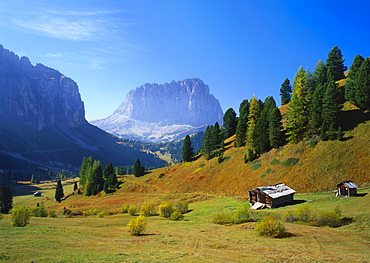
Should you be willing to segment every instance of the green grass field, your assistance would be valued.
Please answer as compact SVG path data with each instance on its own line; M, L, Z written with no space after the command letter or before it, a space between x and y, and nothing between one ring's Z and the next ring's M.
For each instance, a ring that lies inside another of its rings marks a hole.
M355 221L351 224L337 228L315 227L306 224L284 223L292 236L280 239L267 238L258 236L254 228L255 222L229 226L212 224L212 214L222 211L231 211L246 204L245 198L237 198L214 196L204 200L190 203L191 212L187 213L184 221L171 221L157 216L146 218L148 224L145 236L130 236L126 225L132 217L127 214L108 215L103 218L91 217L55 218L31 218L30 224L23 228L11 227L7 214L0 222L0 234L1 238L0 255L0 262L334 262L338 261L355 262L370 262L370 211L369 207L370 197L370 189L363 189L358 191L363 196L347 198L334 198L331 193L321 193L296 195L294 199L305 201L312 209L329 210L339 207L345 217L350 217ZM302 204L258 211L251 211L252 218L258 219L268 214L282 216L285 212L293 210ZM14 204L35 205L35 197L28 195L21 195L14 198ZM53 197L54 189L44 189L43 195ZM44 204L48 206L56 203L50 199ZM51 188L43 184L42 188ZM148 196L148 203L153 197Z

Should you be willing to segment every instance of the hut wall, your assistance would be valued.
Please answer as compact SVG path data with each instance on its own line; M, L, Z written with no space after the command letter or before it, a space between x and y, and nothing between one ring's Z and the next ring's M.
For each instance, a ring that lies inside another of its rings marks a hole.
M349 191L349 196L356 196L357 194L357 189L355 188L350 188Z
M272 208L280 206L291 203L293 200L293 195L295 194L289 194L291 195L282 196L278 198L274 199L272 199L272 204L271 206Z

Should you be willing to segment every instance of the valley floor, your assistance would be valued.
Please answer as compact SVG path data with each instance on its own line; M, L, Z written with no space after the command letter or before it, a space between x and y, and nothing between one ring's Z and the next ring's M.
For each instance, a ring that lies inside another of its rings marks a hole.
M314 227L308 225L287 223L285 224L291 236L279 239L267 238L258 236L254 228L256 222L250 222L238 225L228 226L212 224L212 214L221 211L230 211L248 203L240 198L220 197L210 197L206 200L190 203L191 212L187 213L184 221L171 221L157 216L146 218L148 224L146 235L137 237L129 235L126 225L132 217L127 214L108 215L103 218L92 217L52 218L32 217L29 226L21 228L11 227L8 215L0 222L0 234L1 238L0 255L0 262L191 262L335 262L339 261L350 262L370 262L370 213L368 206L370 199L370 189L362 189L360 197L336 198L327 193L296 195L294 199L305 201L314 209L331 209L338 206L342 211L344 216L354 218L354 223L337 228ZM270 210L252 211L252 218L258 219L267 214L281 215L296 208L299 204ZM15 197L15 203L18 198L24 202L25 197Z

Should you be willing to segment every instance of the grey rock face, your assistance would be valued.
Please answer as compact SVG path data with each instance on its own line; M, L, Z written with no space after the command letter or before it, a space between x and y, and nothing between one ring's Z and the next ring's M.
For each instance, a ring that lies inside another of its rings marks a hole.
M84 106L79 93L77 84L71 79L63 75L57 71L40 64L33 66L27 57L20 58L12 52L5 49L0 44L0 114L13 117L23 121L35 127L40 130L48 124L70 127L78 127L86 122L85 117Z
M209 88L201 79L194 78L176 82L166 83L162 85L156 84L145 84L131 91L126 95L126 99L114 113L106 118L90 122L106 131L122 137L147 141L167 141L179 139L183 137L187 134L191 134L204 129L208 125L213 125L217 120L221 125L223 114L219 102L213 95L209 93Z

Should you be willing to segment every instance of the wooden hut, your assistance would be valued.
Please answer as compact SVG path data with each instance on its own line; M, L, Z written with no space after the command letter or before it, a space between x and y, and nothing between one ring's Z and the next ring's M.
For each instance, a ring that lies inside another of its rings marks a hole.
M338 184L337 185L338 189L337 194L337 196L356 196L357 194L357 190L358 186L352 181L344 181Z
M253 209L257 209L265 207L273 208L281 206L288 204L292 202L295 191L283 183L273 185L260 187L249 191L250 203Z

